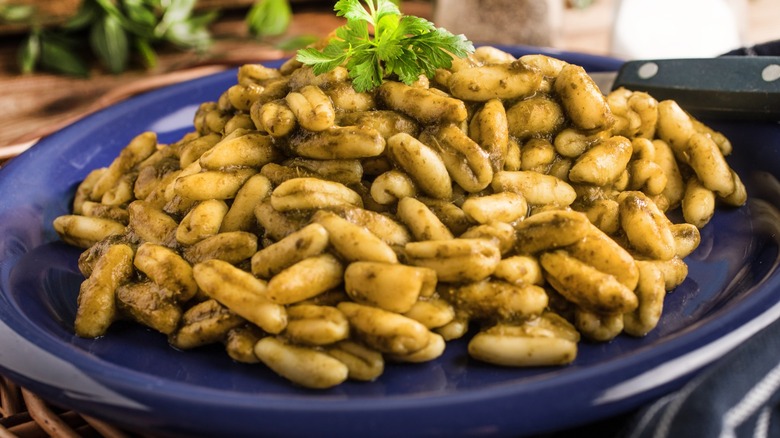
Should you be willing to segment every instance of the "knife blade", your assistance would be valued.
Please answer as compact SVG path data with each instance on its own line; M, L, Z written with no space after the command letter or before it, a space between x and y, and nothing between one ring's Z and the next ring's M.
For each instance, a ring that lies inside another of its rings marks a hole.
M604 94L623 86L633 91L645 91L657 100L674 99L684 109L697 117L717 119L780 121L780 56L725 56L714 58L662 59L626 61L617 72L597 72L589 73Z

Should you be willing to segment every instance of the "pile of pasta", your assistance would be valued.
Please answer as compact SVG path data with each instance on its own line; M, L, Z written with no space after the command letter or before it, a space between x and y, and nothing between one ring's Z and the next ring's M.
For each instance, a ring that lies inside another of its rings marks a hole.
M657 325L666 295L687 277L685 257L694 250L717 205L740 206L747 200L744 186L724 158L732 150L728 140L681 109L674 101L657 101L648 94L619 88L605 96L582 67L543 55L514 56L494 48L480 47L473 55L410 85L389 79L374 92L355 92L344 67L319 76L293 59L276 68L248 64L238 69L237 80L216 102L202 103L194 118L194 131L172 144L159 144L154 132L139 133L108 167L92 170L76 190L72 213L56 218L53 225L64 241L85 248L78 265L85 277L79 293L75 332L85 338L105 336L114 321L130 319L162 333L174 347L184 350L221 342L233 360L264 365L298 385L327 389L348 379L370 381L381 376L386 362L423 362L439 358L450 340L468 336L468 353L473 359L505 366L552 366L573 362L580 340L607 341L622 333L642 337ZM673 223L665 213L681 207L683 220Z

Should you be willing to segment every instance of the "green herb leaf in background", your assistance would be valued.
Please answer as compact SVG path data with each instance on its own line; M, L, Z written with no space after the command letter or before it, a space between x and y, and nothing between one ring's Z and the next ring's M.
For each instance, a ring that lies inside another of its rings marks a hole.
M217 10L195 14L196 0L82 0L80 8L73 17L57 28L49 28L42 32L36 26L19 46L17 54L19 69L23 72L34 72L38 67L55 72L83 76L88 74L87 65L81 57L87 44L109 72L119 73L126 69L135 55L143 66L150 69L157 64L156 46L170 44L180 49L206 52L213 42L209 26L220 16ZM258 38L282 35L290 25L292 14L288 0L258 0L247 16L250 33ZM34 7L8 6L0 4L0 21L12 21L19 20L34 24L35 12ZM297 44L296 49L308 44L304 39L292 39L282 43L289 45Z
M159 22L155 28L154 33L157 38L162 38L169 32L170 28L185 21L191 14L196 0L169 0L162 16Z
M145 68L149 69L153 69L157 64L157 55L149 40L141 37L135 37L134 43L140 57L141 61Z
M41 33L40 44L40 65L47 70L74 76L86 77L89 71L83 59L77 55L77 49L78 43L61 37L44 32L45 33Z
M41 49L40 38L40 30L36 29L31 33L30 33L22 44L18 53L18 60L22 73L26 74L34 71L36 66L39 61Z
M76 14L69 19L62 27L67 31L77 31L89 27L92 22L99 18L100 9L96 3L89 1L83 1Z
M120 22L112 15L105 15L103 19L94 23L90 31L90 43L93 50L106 68L112 73L117 74L123 72L127 65L129 57L129 47L127 35Z
M258 0L252 7L248 13L246 20L250 34L256 37L277 36L283 34L288 27L292 19L292 10L287 0Z
M120 7L120 5L116 4L111 0L83 0L86 1L94 1L103 10L99 15L107 14L113 16L127 31L140 36L152 37L153 28L142 22L136 22L129 18Z
M158 18L155 14L154 9L143 0L122 0L123 8L129 20L153 28L158 23Z
M32 5L19 4L21 5L0 5L0 22L7 22L12 23L29 21L35 12L35 7Z
M463 57L474 51L474 45L462 35L456 35L435 26L427 20L409 15L403 15L396 4L389 0L366 0L366 9L360 0L339 0L334 7L337 15L347 18L347 24L337 29L336 35L322 51L312 48L299 50L296 59L312 68L315 74L324 73L344 64L353 80L353 87L358 91L366 91L378 87L386 77L395 74L403 83L411 84L422 74L431 78L437 68L450 68L453 56Z
M168 41L181 47L187 47L202 52L206 50L211 45L211 35L205 27L198 27L187 21L173 23L168 29L165 35Z

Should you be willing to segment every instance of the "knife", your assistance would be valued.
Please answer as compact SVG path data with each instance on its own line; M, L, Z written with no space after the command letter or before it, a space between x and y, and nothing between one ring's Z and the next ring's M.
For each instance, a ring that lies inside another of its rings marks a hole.
M684 109L697 117L713 119L780 121L780 56L723 56L713 58L634 60L624 63L617 72L591 72L591 76L604 94L621 86L634 91L645 91L659 101L673 98Z

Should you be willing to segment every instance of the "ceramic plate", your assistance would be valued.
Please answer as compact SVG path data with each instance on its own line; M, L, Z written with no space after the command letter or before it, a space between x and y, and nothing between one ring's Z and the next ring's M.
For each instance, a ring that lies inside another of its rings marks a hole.
M739 209L719 208L713 221L702 230L702 244L689 258L690 277L666 299L664 314L657 328L642 340L623 336L607 344L582 343L578 358L571 366L536 369L513 369L484 365L468 358L464 341L450 343L443 357L426 364L389 364L380 379L371 383L349 382L327 391L312 391L293 386L262 366L233 363L219 346L184 352L168 347L165 337L135 325L117 323L104 338L90 340L74 337L72 325L81 276L76 265L80 250L60 243L50 224L55 217L68 212L75 186L93 168L107 165L130 139L144 130L156 130L162 143L176 140L191 129L193 115L199 102L216 100L221 92L235 82L235 70L155 91L129 100L87 118L40 142L0 171L0 372L50 401L135 431L164 436L311 436L517 436L548 432L594 421L633 409L680 386L690 377L780 315L778 261L780 130L776 124L722 123L714 126L732 138L735 153L728 159L747 185L751 201ZM570 53L552 53L593 70L615 69L619 64L617 60ZM534 49L514 48L518 55Z

